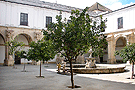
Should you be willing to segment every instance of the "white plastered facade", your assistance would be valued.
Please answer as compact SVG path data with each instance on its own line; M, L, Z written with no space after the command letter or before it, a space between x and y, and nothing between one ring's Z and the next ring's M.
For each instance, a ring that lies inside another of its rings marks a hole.
M42 38L43 36L41 32L42 28L43 29L47 30L46 25L46 16L48 16L52 17L52 22L56 22L56 18L55 18L60 12L60 10L43 7L29 5L17 3L13 3L4 1L0 1L0 64L7 64L8 66L8 63L6 63L6 60L8 60L8 49L4 44L11 39L11 37L15 38L18 36L19 36L17 40L20 42L21 41L23 41L26 45L25 44L25 49L27 49L29 48L28 44L32 41L36 41ZM114 52L115 50L119 50L125 46L125 42L127 44L128 42L135 43L134 37L135 38L134 34L135 30L135 5L132 5L118 10L103 14L103 19L107 18L107 24L106 22L107 27L105 31L105 33L107 36L108 45L108 49L106 51L105 49L105 54L103 57L103 61L109 63L116 63L116 60L120 60L122 59L118 56L114 57ZM27 13L28 15L28 26L24 26L20 25L20 13ZM70 13L70 12L62 10L62 19L64 20L65 18L69 19ZM119 17L123 17L123 28L119 29L118 28L118 19ZM54 62L55 62L56 57L51 61ZM119 43L119 44L116 43L120 42Z

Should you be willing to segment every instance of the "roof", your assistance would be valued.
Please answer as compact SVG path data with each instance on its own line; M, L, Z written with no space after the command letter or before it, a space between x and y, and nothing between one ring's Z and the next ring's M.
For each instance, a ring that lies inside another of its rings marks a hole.
M91 6L88 10L91 11L95 11L96 10L104 12L108 11L111 12L113 11L111 10L97 2L95 4Z
M56 10L68 12L71 12L71 10L78 10L76 9L81 10L82 10L82 9L74 7L63 5L60 4L47 2L38 0L1 0L4 1L14 3L26 5L38 7L51 9Z
M103 14L104 15L105 15L116 12L122 10L132 7L135 7L135 4L133 4L128 6L115 10L114 11Z

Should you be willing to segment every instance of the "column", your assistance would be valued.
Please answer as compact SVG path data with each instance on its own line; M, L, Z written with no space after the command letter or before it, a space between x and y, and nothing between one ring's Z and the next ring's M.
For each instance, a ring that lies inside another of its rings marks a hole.
M134 40L134 32L132 32L129 39L131 39L128 41L132 44L133 43L135 43Z
M107 39L108 43L108 58L107 63L114 64L112 63L116 63L116 60L114 55L115 49L114 36L113 34L112 36Z
M8 54L9 47L7 46L5 46L5 56L4 65L9 66L13 66L14 64L14 60L12 56ZM12 30L5 30L6 36L6 42L10 41L12 36L13 36L13 32L15 31Z

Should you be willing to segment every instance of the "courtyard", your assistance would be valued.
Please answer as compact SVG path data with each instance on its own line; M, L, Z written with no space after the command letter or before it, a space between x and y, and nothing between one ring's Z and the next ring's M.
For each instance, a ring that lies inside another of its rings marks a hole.
M26 71L28 72L22 72L23 68L23 64L19 65L16 65L14 66L18 68L14 70L12 66L6 67L8 66L0 66L0 90L69 90L71 89L66 86L71 86L70 77L70 75L65 75L57 74L57 69L56 64L49 64L47 68L45 64L42 65L42 76L44 76L44 78L38 78L35 76L39 76L39 66L37 65L33 65L27 64L26 67ZM114 90L134 90L135 86L135 79L126 79L131 76L131 72L130 71L131 67L130 65L122 64L117 64L120 65L126 65L126 72L122 73L104 74L78 74L74 75L74 79L75 85L81 86L81 88L75 88L75 90ZM105 65L110 65L108 64L102 64Z

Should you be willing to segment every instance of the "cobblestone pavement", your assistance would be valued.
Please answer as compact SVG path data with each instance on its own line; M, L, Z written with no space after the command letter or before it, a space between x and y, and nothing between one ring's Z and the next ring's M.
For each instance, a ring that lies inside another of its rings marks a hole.
M35 76L39 76L39 66L33 65L28 65L30 64L26 65L26 71L28 72L22 72L23 68L23 65L14 65L18 68L17 69L13 69L13 67L1 66L0 67L0 90L71 90L66 86L71 86L70 80L70 76L58 74L56 72L56 68L57 70L56 64L49 64L49 65L47 68L46 65L42 65L42 75L46 78L38 78ZM75 89L73 90L135 90L135 84L134 86L135 80L135 79L131 80L132 79L125 79L129 77L130 77L130 72L125 72L125 73L107 74L80 74L74 75L75 84L81 86L81 88ZM130 70L130 66L126 66L128 67L126 69Z

